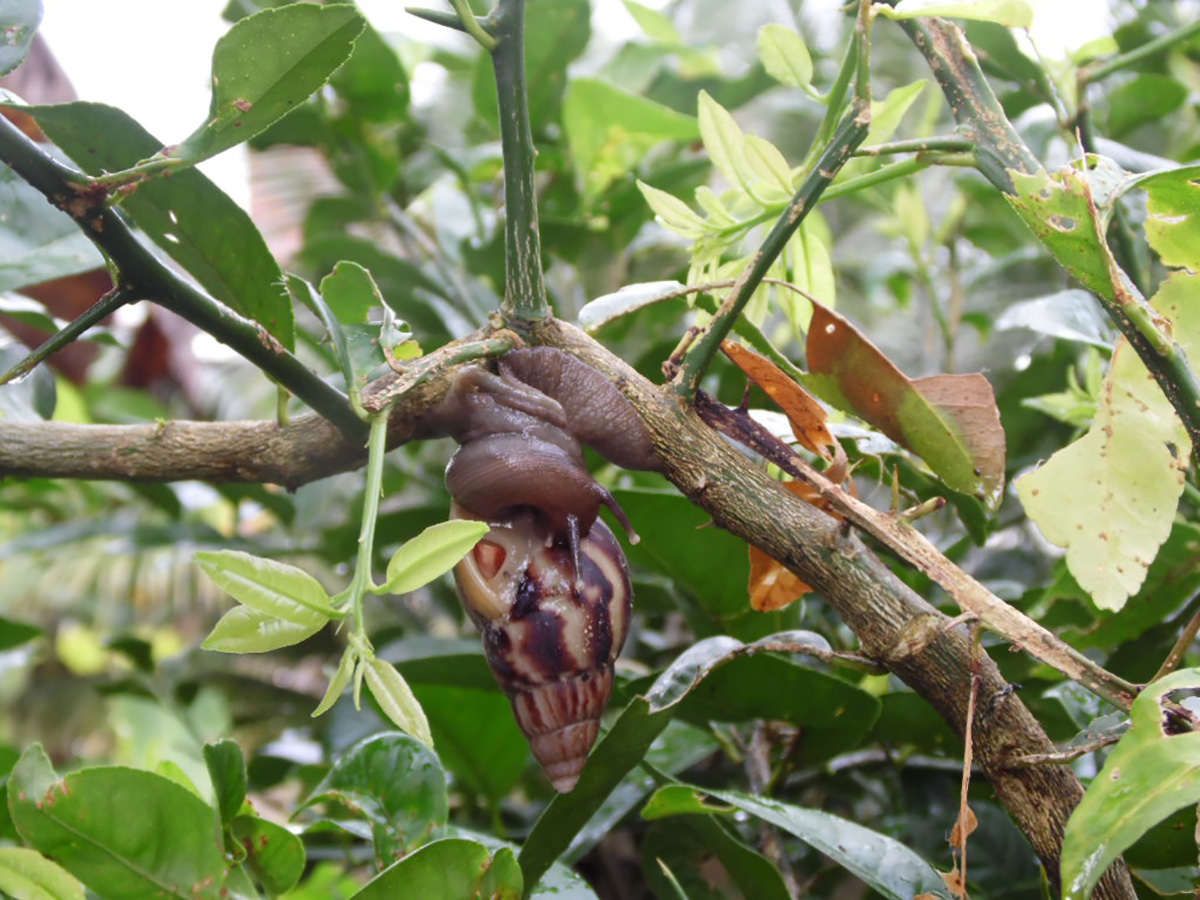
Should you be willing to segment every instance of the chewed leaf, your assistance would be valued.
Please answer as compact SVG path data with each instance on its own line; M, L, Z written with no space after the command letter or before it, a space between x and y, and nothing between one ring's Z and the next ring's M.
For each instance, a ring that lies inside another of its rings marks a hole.
M1200 217L1200 166L1188 166L1153 175L1137 181L1136 186L1148 191L1146 231L1147 239L1166 265L1183 267L1195 272L1200 270Z
M845 319L815 303L807 344L807 360L811 373L805 384L818 396L841 409L852 412L922 458L950 488L973 495L994 507L1001 499L1004 480L1005 439L991 385L982 375L938 375L912 381Z
M787 416L796 439L806 448L828 460L833 458L828 448L838 444L827 425L828 416L823 406L801 386L767 358L731 341L726 341L722 343L722 351L756 384L772 399Z
M1192 669L1175 672L1144 689L1132 706L1132 727L1110 753L1100 774L1094 779L1067 824L1062 851L1063 900L1085 900L1111 863L1147 830L1177 810L1200 802L1200 732L1169 735L1163 732L1164 702L1173 691L1200 688L1200 669Z
M1084 437L1055 454L1041 468L1017 481L1017 491L1028 513L1048 540L1067 549L1067 563L1072 575L1102 609L1118 610L1143 583L1148 567L1169 535L1182 490L1192 443L1167 398L1127 342L1119 342L1101 392L1099 408L1089 431ZM1178 271L1161 287L1152 304L1171 321L1176 340L1192 355L1200 349L1200 277Z

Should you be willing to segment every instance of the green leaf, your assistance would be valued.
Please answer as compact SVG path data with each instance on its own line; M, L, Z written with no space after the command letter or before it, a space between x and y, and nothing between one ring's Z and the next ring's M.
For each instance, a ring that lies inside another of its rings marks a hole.
M1070 572L1101 609L1118 610L1140 586L1159 549L1169 534L1184 484L1191 448L1187 432L1159 387L1131 347L1123 338L1115 351L1092 426L1084 437L1054 454L1042 467L1018 480L1016 488L1027 513L1048 540L1066 548ZM1179 271L1166 280L1152 304L1172 322L1175 337L1190 355L1200 351L1200 305L1196 301L1200 278Z
M414 690L429 721L443 766L463 785L499 804L526 771L529 760L528 744L516 723L508 700L495 688L486 691L444 685L426 684L416 686Z
M42 748L36 745L25 752L9 779L9 805L13 820L22 837L37 850L52 857L98 895L134 900L169 897L181 900L220 900L225 882L226 864L215 826L215 811L186 789L159 775L121 767L88 768L60 778L53 770Z
M466 520L452 520L428 527L400 547L389 562L385 584L375 592L380 593L405 594L425 585L449 571L469 552L489 530L488 523Z
M0 652L20 646L42 635L43 630L35 626L0 616Z
M1108 131L1114 139L1121 139L1142 125L1157 120L1181 107L1187 99L1188 88L1174 77L1165 74L1145 73L1115 87L1108 95L1109 106Z
M759 57L768 73L779 82L794 87L807 87L812 83L813 65L810 53L802 37L792 29L779 24L768 24L759 29L757 43Z
M367 323L371 309L382 308L386 303L369 272L362 266L353 262L342 261L336 264L332 272L321 280L319 290L339 322L346 324Z
M892 136L905 115L927 84L923 79L895 88L882 100L872 101L871 119L867 136L864 140L864 145L869 145L887 142ZM844 169L840 176L844 180L851 174Z
M702 89L698 98L698 125L704 146L715 168L733 186L748 190L754 181L746 159L744 133L731 114Z
M428 722L422 709L404 678L392 665L381 660L373 659L364 667L364 675L371 692L385 714L393 723L432 749L433 743Z
M289 622L270 614L265 614L246 606L237 606L225 613L202 643L202 649L227 653L252 653L267 652L294 645L303 641L320 631L326 620L314 625L302 625Z
M70 216L47 202L42 194L22 179L9 166L0 166L0 207L5 213L0 219L0 291L8 291L98 268L103 265L103 257Z
M250 216L201 172L191 169L144 181L120 205L146 234L198 281L204 289L233 310L260 323L288 349L294 349L294 322L291 304L281 285L283 274ZM158 151L163 144L123 111L102 104L78 102L53 106L28 108L49 137L88 174L120 171Z
M744 149L746 161L751 170L769 186L778 190L782 197L790 197L794 189L792 185L791 170L783 154L770 142L753 134L745 137Z
M42 3L38 0L5 0L0 5L0 77L15 69L25 59L42 18Z
M84 900L84 890L81 884L61 867L32 849L12 847L0 847L0 893L15 900Z
M461 839L445 839L429 844L385 870L354 895L353 900L391 900L398 897L417 897L427 900L520 900L523 890L521 872L514 859L511 850L501 849L493 856L483 844Z
M624 91L600 80L581 78L572 82L564 104L563 120L569 148L577 171L583 179L585 198L593 201L616 180L636 170L649 150L667 141L694 141L700 136L696 120L650 100Z
M1200 199L1200 166L1189 166L1154 174L1136 181L1136 186L1148 191L1146 234L1148 241L1166 265L1187 268L1194 272L1200 271L1200 217L1196 213Z
M306 856L303 843L299 837L278 824L261 818L256 815L239 815L231 822L231 835L244 848L246 855L243 865L266 890L271 897L290 891L297 883L305 870Z
M657 861L670 862L681 886L688 896L715 900L726 894L713 891L713 884L729 879L737 887L739 896L761 900L787 900L790 895L776 866L737 837L736 830L728 826L716 816L690 816L653 824L640 845L645 875L652 888L657 887L660 897L666 894L656 874ZM726 872L713 871L718 861Z
M899 0L894 7L880 6L878 11L888 18L903 19L927 16L941 16L991 22L1011 28L1030 28L1033 20L1033 7L1029 0L951 0Z
M320 5L313 3L295 3L276 9L263 10L239 21L218 41L212 58L212 97L208 121L177 147L168 149L169 154L196 163L256 136L296 107L328 81L332 74L350 57L356 39L365 26L365 21L352 4Z
M225 739L219 741L206 743L203 748L204 761L213 786L222 823L228 826L239 813L246 796L247 782L246 764L238 745L232 740Z
M1101 772L1095 777L1067 824L1062 851L1063 900L1085 900L1111 863L1146 831L1175 811L1200 801L1200 733L1163 734L1164 700L1174 691L1200 689L1200 669L1188 669L1170 675L1146 687L1132 704L1132 728L1111 751Z
M266 616L271 616L293 625L318 628L338 613L331 608L328 594L316 579L297 567L240 551L223 550L198 552L194 559L206 574L237 601Z
M623 0L625 7L647 37L656 42L670 46L678 45L682 43L679 33L669 16L660 11L646 6L633 0Z
M578 323L585 330L593 334L612 322L662 300L677 298L686 287L679 281L657 281L645 283L626 285L614 293L595 298L579 310ZM641 190L644 186L639 181L638 185Z
M643 817L651 819L684 814L728 813L741 809L794 835L844 867L886 897L896 900L907 900L923 892L946 898L950 896L940 876L927 862L899 841L834 815L739 792L707 790L687 785L670 785L657 791L643 810ZM715 807L703 801L704 794L719 800L729 806Z
M358 660L358 655L353 648L347 647L341 657L338 668L329 683L321 701L311 715L315 718L324 714L338 701L348 685L354 673Z
M407 734L391 732L372 736L353 746L338 760L304 805L308 807L316 803L335 801L367 820L371 825L377 860L386 865L402 857L424 843L446 823L448 804L445 775L435 754L426 746Z
M697 214L683 201L666 192L650 186L639 180L637 186L657 218L663 226L685 238L694 239L700 238L707 232L707 226L705 220Z

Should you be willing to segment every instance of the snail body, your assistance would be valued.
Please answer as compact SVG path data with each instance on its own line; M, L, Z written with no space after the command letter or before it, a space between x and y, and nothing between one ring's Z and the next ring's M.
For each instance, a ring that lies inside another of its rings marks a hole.
M600 506L607 506L636 541L626 517L612 495L586 471L581 439L612 461L630 468L653 469L659 466L648 433L624 396L599 373L570 356L548 347L509 352L499 363L498 374L476 366L460 371L446 399L425 420L426 431L453 436L461 445L447 467L447 486L454 500L452 516L487 521L491 530L455 569L456 584L468 615L482 631L486 658L539 762L559 793L573 789L599 731L599 721L612 691L614 662L627 637L633 594L625 557L614 534L597 516Z

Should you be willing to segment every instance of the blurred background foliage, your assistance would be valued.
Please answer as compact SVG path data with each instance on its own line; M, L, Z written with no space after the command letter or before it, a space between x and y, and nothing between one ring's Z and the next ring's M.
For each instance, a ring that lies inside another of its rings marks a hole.
M369 834L324 809L298 807L350 745L386 728L377 711L343 700L323 719L309 718L342 647L333 629L287 651L235 658L201 651L198 644L228 603L190 561L198 549L237 548L301 565L334 592L344 584L358 536L362 476L345 473L287 492L272 487L4 481L0 495L0 765L37 740L61 769L99 762L182 771L205 784L202 742L232 736L248 757L249 791L262 815L301 825L310 868L289 898L348 896L372 869ZM813 13L802 3L676 0L659 11L628 3L644 33L618 46L606 39L587 0L529 0L527 48L544 258L556 314L573 321L586 302L633 283L686 278L690 243L656 222L637 182L686 199L701 185L728 190L699 141L697 96L703 91L799 166L826 111L810 92L783 87L765 70L756 41L761 26L780 21L806 36L818 95L836 75L852 19ZM252 142L252 214L282 265L316 283L341 259L365 265L426 350L469 332L498 306L504 273L500 144L491 65L467 38L425 43L368 28L327 88ZM1114 334L1096 307L1038 247L1004 200L974 170L943 165L837 198L812 222L828 253L828 297L910 376L984 370L995 389L1007 440L1009 482L1088 425ZM841 815L903 842L942 870L952 866L946 839L957 812L962 746L936 714L895 679L799 658L758 658L728 668L655 744L657 768L711 788L750 789ZM382 658L398 664L426 708L449 785L449 821L456 827L520 843L551 795L490 676L449 580L369 606L371 637ZM1197 607L1200 561L1196 487L1190 481L1173 531L1140 593L1119 614L1099 613L1009 495L995 512L964 496L919 526L956 564L1123 677L1139 683L1152 675ZM619 665L618 707L697 639L726 633L746 641L793 628L819 633L835 650L854 650L855 639L814 594L774 614L749 610L747 551L654 475L603 472L645 540L629 551L637 595L635 628ZM46 416L80 423L273 417L276 394L257 371L166 312L138 310L118 318L2 399L5 416ZM1195 3L1112 1L1112 37L1067 59L1040 59L999 26L972 22L966 29L1008 113L1040 160L1060 164L1074 154L1075 72L1096 55L1135 48L1196 15ZM603 897L672 896L655 860L665 861L691 899L740 895L702 835L636 814L653 783L635 769L619 801L579 833L566 857ZM1114 76L1086 97L1102 151L1134 171L1200 156L1200 40L1195 37ZM442 472L452 446L424 441L390 454L376 545L380 570L400 543L447 514ZM877 101L907 90L892 139L945 134L954 126L945 102L905 35L882 21L873 34L873 87ZM982 782L974 784L971 883L984 897L1042 897L1037 861ZM1055 741L1071 741L1108 709L1054 672L1000 646L994 656ZM683 299L649 307L604 327L596 337L652 379L694 314ZM873 897L864 884L811 849L741 815L731 830L751 846L771 844L811 897ZM883 440L842 423L856 451L858 489L879 506L888 503L893 472L913 502L938 490L926 470ZM63 287L0 295L6 329L15 336L76 314ZM1154 871L1196 865L1191 829L1174 827L1129 858ZM336 370L318 322L298 309L298 351L319 372ZM744 380L726 364L705 385L729 404L740 402ZM786 353L796 337L785 311L763 310L762 326ZM939 589L898 565L899 574L936 604ZM232 0L225 14L231 22L267 4ZM755 232L718 258L728 263L755 246ZM1094 753L1075 764L1085 778L1099 767ZM867 158L852 164L860 175L882 165ZM1135 224L1146 212L1130 200L1125 211ZM16 835L0 811L0 838Z

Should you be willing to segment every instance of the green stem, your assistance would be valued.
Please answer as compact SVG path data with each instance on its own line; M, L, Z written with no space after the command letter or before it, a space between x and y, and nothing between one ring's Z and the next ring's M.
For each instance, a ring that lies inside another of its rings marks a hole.
M136 235L119 212L106 205L107 193L79 190L80 173L46 155L7 120L0 117L0 158L57 207L69 213L88 237L106 254L119 271L118 290L130 299L147 299L182 316L236 351L331 422L349 439L362 439L363 425L354 413L345 395L322 380L260 325L241 316L184 280L156 257Z
M785 211L765 239L749 265L737 281L733 290L707 328L690 346L673 380L677 393L689 403L694 396L704 373L756 289L805 217L840 170L853 151L865 137L869 126L869 104L856 97L847 114Z
M472 12L466 0L451 0L452 5L466 33L470 34L487 52L492 52L497 47L497 39L486 32Z
M368 441L368 458L365 481L363 510L354 577L348 589L339 596L339 605L349 603L354 616L356 633L365 636L364 609L364 598L375 586L372 576L375 531L382 485L384 459L387 449L387 438L389 414L389 409L372 416Z
M536 154L532 136L525 76L524 30L525 0L499 0L493 18L493 30L497 43L491 54L496 77L504 170L506 243L506 288L501 311L507 319L541 321L550 315L543 278L536 194L534 184Z
M90 308L50 337L13 367L0 376L0 386L28 373L38 364L51 355L77 339L87 330L100 322L118 309L132 302L132 298L118 289L113 289L106 293Z
M1178 27L1130 51L1111 58L1105 62L1082 69L1081 74L1087 82L1097 82L1116 72L1153 58L1169 47L1186 40L1200 32L1200 19Z
M150 177L177 169L189 167L191 163L180 157L155 156L142 161L127 169L88 178L87 184L101 186L110 191L115 188L143 181Z
M854 151L854 156L871 157L909 152L947 151L956 152L972 152L975 144L968 139L954 135L904 140L861 147Z

